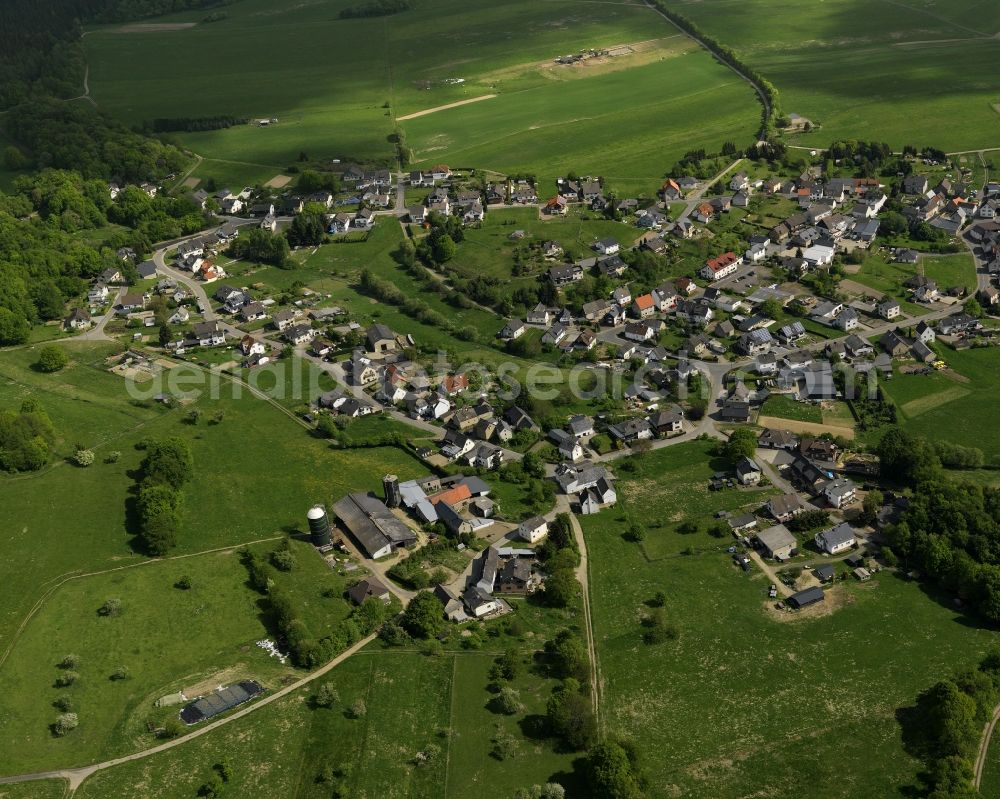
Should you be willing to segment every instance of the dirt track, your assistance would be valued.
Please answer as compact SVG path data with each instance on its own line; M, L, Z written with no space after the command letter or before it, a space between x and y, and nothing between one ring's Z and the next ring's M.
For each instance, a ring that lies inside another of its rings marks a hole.
M406 115L397 118L397 121L405 121L421 117L441 111L474 103L494 98L497 94L485 94L477 97L423 110Z
M856 436L852 427L829 424L822 424L799 421L769 416L760 416L757 421L759 426L786 430L796 433L806 433L816 435L827 433L848 439L852 439Z

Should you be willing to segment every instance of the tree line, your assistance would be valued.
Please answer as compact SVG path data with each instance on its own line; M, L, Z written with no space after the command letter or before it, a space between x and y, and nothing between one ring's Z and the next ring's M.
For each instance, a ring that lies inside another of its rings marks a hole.
M685 16L667 6L663 0L651 0L651 4L679 28L699 40L722 62L732 67L746 77L763 95L765 99L763 103L760 139L770 141L777 137L777 120L781 115L779 94L777 88L757 71L742 60L734 50L703 31L692 21Z
M193 477L193 458L187 443L180 438L173 437L165 439L141 442L147 452L140 467L140 476L137 488L136 507L139 540L144 550L150 555L162 556L176 545L183 505L182 487Z
M393 15L410 9L412 5L409 0L371 0L363 3L343 9L339 12L339 18L344 19L377 17Z
M1000 621L1000 489L978 485L950 478L944 474L940 457L935 445L893 427L884 434L877 448L883 478L913 487L912 495L898 522L886 528L892 557L959 598L970 611L991 622ZM941 450L947 457L955 456L953 444Z
M154 118L148 125L148 130L154 133L175 132L198 132L224 129L249 123L249 119L226 115L216 115L218 116L198 117Z
M992 716L994 708L1000 700L1000 653L994 651L986 656L976 668L961 672L949 679L942 680L920 694L913 707L904 709L900 714L904 745L908 752L919 759L925 767L919 776L925 795L934 799L974 799L980 795L973 785L973 766L984 727Z

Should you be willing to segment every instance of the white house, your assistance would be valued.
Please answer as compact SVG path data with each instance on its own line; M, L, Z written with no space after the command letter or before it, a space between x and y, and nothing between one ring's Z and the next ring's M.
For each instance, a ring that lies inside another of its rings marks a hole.
M853 482L845 478L837 478L827 482L821 486L821 492L824 497L831 506L838 509L842 508L854 501L856 493L856 487Z
M548 533L548 523L542 516L535 516L523 521L518 528L518 534L523 540L533 544L542 539Z
M817 546L820 550L830 555L836 555L851 548L855 545L856 539L853 528L845 521L833 527L816 534L814 539Z
M707 280L714 281L720 280L736 272L743 262L743 258L732 252L728 252L715 258L708 260L701 270L699 274Z
M617 254L620 250L620 243L614 239L603 239L594 243L593 248L602 255L610 255Z

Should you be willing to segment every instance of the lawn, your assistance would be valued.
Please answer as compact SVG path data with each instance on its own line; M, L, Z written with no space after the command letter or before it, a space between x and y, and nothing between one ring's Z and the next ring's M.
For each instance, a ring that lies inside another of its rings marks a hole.
M823 420L823 414L821 408L817 404L799 402L786 395L772 395L766 400L761 409L761 415L778 417L795 421L821 424Z
M256 641L274 634L261 612L261 596L247 585L247 572L235 550L152 562L140 567L102 573L67 582L50 596L20 637L0 672L0 718L9 734L0 743L0 758L11 772L23 772L64 765L81 765L152 746L155 741L146 730L147 720L162 721L171 711L154 712L153 703L159 696L185 689L197 684L225 684L250 676L273 688L290 670L253 645ZM310 629L320 637L351 612L348 602L340 596L347 587L307 543L292 542L297 564L291 573L278 573L277 582L290 593ZM51 704L60 695L70 696L81 723L79 730L60 739L47 729L59 712ZM66 672L56 666L70 652L80 657L79 681L70 687L57 688L53 681ZM98 608L109 598L121 598L124 608L120 618L99 616ZM112 680L109 676L122 665L129 671L128 679ZM183 591L175 585L184 576L191 578L192 588ZM253 547L265 556L278 542ZM325 589L333 589L333 597L323 596Z
M947 3L928 4L919 0L869 2L856 0L790 6L785 0L761 0L752 4L715 0L667 0L667 5L684 14L735 51L780 90L783 111L801 114L819 126L814 132L796 137L796 144L823 146L836 139L884 140L897 149L906 144L929 144L950 151L995 146L998 117L995 105L1000 97L1000 76L981 74L976 65L1000 58L1000 42L993 36L1000 28L1000 7L980 0L952 0Z
M727 553L711 548L654 561L619 535L621 514L635 507L652 507L665 519L704 514L722 503L699 501L693 510L687 490L663 492L674 483L668 471L662 479L620 480L622 507L582 519L591 562L592 609L608 732L628 736L639 749L650 782L649 799L683 796L733 797L755 795L784 799L809 793L821 798L896 795L901 786L912 785L919 765L903 752L895 712L937 679L977 660L995 637L956 614L947 598L928 597L918 585L884 573L868 584L840 583L823 608L833 614L798 618L766 610L768 580L758 572L745 574L734 567ZM679 630L678 640L653 646L643 643L640 622L648 601L660 590L666 594L666 613ZM676 456L692 470L710 470L706 454L689 449Z

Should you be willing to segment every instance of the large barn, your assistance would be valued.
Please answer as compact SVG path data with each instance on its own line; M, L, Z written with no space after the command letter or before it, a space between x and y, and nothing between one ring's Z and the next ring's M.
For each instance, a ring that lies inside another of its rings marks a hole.
M417 541L416 533L403 521L399 518L381 501L369 494L353 493L340 500L333 508L334 512L340 523L370 558L375 559L385 556L397 549L411 546Z

